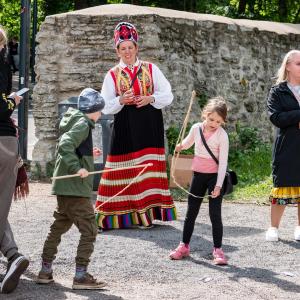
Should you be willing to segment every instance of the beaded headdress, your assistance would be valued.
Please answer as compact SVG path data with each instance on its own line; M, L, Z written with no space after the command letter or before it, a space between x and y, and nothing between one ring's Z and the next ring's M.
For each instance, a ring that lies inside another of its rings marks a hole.
M120 22L116 27L114 31L114 37L115 47L118 47L121 42L126 41L131 41L137 44L138 40L138 34L136 29L135 26L130 23L126 22Z

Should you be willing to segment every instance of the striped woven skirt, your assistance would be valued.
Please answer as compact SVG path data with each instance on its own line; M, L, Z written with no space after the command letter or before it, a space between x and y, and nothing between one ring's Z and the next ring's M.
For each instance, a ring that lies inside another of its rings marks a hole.
M153 220L171 221L176 219L176 209L170 194L166 169L164 142L164 133L162 111L153 108L150 104L139 109L134 106L125 106L115 117L110 150L106 160L105 169L110 169L126 167L150 163L154 164L148 167L138 176L143 168L130 169L103 173L98 190L98 195L96 203L96 218L98 226L103 229L126 228L136 225L140 225L146 227L151 225Z
M300 203L300 187L273 187L271 193L270 198L270 202L273 204L283 205L294 204Z

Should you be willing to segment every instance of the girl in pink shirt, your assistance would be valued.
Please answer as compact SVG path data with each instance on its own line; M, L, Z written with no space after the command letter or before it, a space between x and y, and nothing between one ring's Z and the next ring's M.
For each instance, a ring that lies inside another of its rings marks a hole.
M195 221L205 194L208 190L209 200L209 213L212 225L212 231L214 247L213 250L214 263L220 265L228 264L221 246L222 246L223 227L221 215L222 195L223 197L222 187L227 167L229 143L227 133L222 127L226 120L227 114L227 107L223 97L217 97L209 100L203 111L202 116L203 122L194 124L190 130L189 134L182 142L176 146L176 151L190 148L195 143L194 151L195 155L192 164L193 176L190 189L190 193L196 196L189 195L188 200L188 206L184 224L182 241L177 248L170 253L170 258L178 260L190 255L190 248L189 244L194 229ZM217 164L206 149L201 139L200 130L202 130L206 143L220 163Z

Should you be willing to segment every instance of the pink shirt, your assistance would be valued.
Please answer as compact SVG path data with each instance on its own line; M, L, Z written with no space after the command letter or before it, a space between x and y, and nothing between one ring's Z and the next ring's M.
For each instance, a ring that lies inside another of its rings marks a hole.
M192 169L194 171L202 173L218 173L216 186L221 187L224 180L227 167L228 157L228 153L229 145L228 136L225 130L220 126L216 131L212 132L206 133L204 135L206 142L211 150L215 156L219 160L219 164L218 166L206 149L202 142L199 129L200 125L203 131L203 123L197 123L192 126L187 137L182 142L183 149L188 149L195 143L194 151L195 155L193 160Z

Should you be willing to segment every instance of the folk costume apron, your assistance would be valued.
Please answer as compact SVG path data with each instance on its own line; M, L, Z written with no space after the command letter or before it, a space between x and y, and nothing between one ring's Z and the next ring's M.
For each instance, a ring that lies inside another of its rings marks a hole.
M102 229L125 228L135 225L150 226L153 220L171 221L176 219L176 210L169 191L165 157L163 117L161 111L149 104L138 109L135 105L125 105L120 112L115 115L114 126L112 134L111 148L106 161L105 169L112 169L149 163L153 163L129 188L99 208L96 214L97 225ZM139 66L135 66L132 72L128 67L124 68L117 66L110 71L118 95L122 95L129 89L137 72L138 74L132 88L136 96L141 95L153 95L152 65L146 62L141 62ZM141 171L141 168L103 173L99 187L96 208L108 199L116 194L129 184L134 177Z

